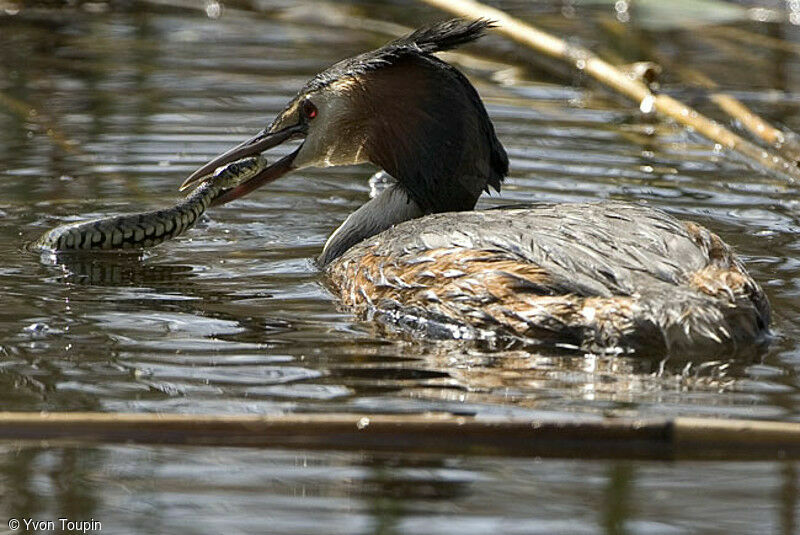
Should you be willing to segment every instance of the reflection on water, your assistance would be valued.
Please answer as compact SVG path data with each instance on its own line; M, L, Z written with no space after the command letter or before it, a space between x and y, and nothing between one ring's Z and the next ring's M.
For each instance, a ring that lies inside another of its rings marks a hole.
M528 416L540 414L701 415L798 419L799 227L796 188L761 174L679 128L643 118L633 107L575 77L528 65L502 40L486 39L487 57L472 49L446 56L465 70L480 91L511 158L512 175L502 195L485 199L485 206L530 201L643 200L712 227L739 250L774 304L777 340L767 349L713 360L634 358L533 352L398 339L351 318L327 293L312 262L331 230L368 197L369 167L317 170L289 176L248 198L207 213L193 231L142 256L112 255L88 259L40 258L23 247L47 228L83 216L150 209L170 204L182 179L201 163L263 127L310 75L339 59L378 45L399 25L410 26L442 16L416 4L365 1L337 4L262 2L261 15L227 5L217 20L201 9L142 3L135 11L96 2L60 9L32 4L18 10L0 5L0 163L0 324L0 401L4 410L174 411L227 413L304 411L447 412L485 416ZM795 531L798 475L794 464L660 464L466 459L369 458L341 454L192 449L103 447L95 449L3 449L0 453L0 514L35 517L94 517L125 532L254 532L263 527L266 508L276 532L317 533L322 525L334 532L599 532ZM774 123L800 130L793 76L799 65L796 53L757 39L749 44L727 38L724 29L796 39L792 25L735 22L698 32L631 13L632 23L609 22L607 4L500 2L514 13L579 40L623 64L655 54L667 65L692 65ZM702 92L667 69L661 87L714 115ZM367 23L377 13L395 25ZM629 44L635 36L648 54Z
M305 534L494 533L520 534L585 533L795 533L797 526L797 474L793 463L693 463L609 462L472 458L388 457L338 453L212 449L153 448L116 446L85 450L24 448L0 450L1 489L0 512L24 518L53 518L60 516L101 521L105 533L236 533Z

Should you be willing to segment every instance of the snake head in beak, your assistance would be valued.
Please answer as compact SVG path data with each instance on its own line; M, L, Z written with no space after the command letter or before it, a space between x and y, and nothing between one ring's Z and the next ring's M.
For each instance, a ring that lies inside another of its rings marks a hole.
M249 139L213 159L198 169L184 181L180 187L181 192L199 183L211 175L220 167L235 161L252 156L256 156L267 150L304 134L307 126L301 122L281 129L266 129ZM235 187L225 192L213 201L213 205L220 205L245 195L263 185L278 179L293 169L293 162L299 149L268 166L252 177Z

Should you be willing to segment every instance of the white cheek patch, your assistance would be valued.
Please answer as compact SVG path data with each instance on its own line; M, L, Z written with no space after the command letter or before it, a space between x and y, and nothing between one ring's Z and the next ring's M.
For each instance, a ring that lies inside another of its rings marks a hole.
M365 133L361 128L366 126L354 121L353 117L359 117L358 110L353 108L357 104L341 89L350 88L354 81L346 78L339 90L312 97L320 113L310 124L310 131L294 163L298 168L309 167L326 167L361 164L367 161L365 153Z
M327 150L324 158L321 162L326 166L334 166L337 164L331 159L336 151L337 147L330 145Z
M349 165L354 165L366 162L364 151L364 142L358 142L348 139L346 144L342 143L338 139L326 144L324 140L306 138L303 147L295 160L295 164L298 168L309 167L327 167Z
M363 157L363 152L365 145L364 143L363 143L359 145L359 146L355 156L355 163L362 163L366 161Z

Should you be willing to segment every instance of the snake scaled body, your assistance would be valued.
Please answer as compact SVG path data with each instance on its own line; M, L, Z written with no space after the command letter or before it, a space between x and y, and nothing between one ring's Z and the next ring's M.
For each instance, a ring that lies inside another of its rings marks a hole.
M197 220L221 193L241 183L254 175L266 166L266 160L261 156L242 159L229 164L204 181L186 197L172 207L156 210L108 217L73 223L60 226L47 232L33 244L33 249L49 252L85 251L139 249L153 246L175 237L193 226Z

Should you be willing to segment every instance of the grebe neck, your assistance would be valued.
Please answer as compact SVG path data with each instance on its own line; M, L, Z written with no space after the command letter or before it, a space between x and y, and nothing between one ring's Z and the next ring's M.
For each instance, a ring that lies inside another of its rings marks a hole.
M391 227L402 222L422 216L424 212L400 185L394 184L366 203L348 217L334 232L327 240L322 252L316 261L323 268L354 245Z

